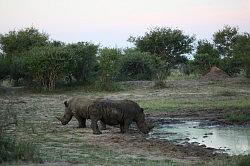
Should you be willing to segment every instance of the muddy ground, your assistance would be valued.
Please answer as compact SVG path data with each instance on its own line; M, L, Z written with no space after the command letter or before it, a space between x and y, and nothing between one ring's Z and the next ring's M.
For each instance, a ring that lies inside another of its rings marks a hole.
M133 86L136 88L126 91L111 93L86 93L78 90L69 92L48 95L24 93L20 94L2 95L0 99L1 109L16 111L18 126L13 125L7 132L13 133L16 138L20 140L32 140L39 148L44 161L49 163L58 162L75 162L80 163L84 162L83 156L87 157L91 157L87 152L80 149L86 144L117 153L132 158L136 158L141 156L150 160L169 160L183 164L192 164L206 161L210 161L217 158L228 157L224 154L215 153L214 149L187 143L184 145L177 145L170 141L154 139L149 139L148 136L141 133L132 125L129 133L125 134L121 134L119 128L110 126L100 135L93 135L89 125L89 120L87 123L87 128L81 129L77 128L77 122L74 118L67 126L62 126L55 117L63 114L64 107L63 101L73 96L83 95L91 98L98 97L104 97L114 99L129 99L139 101L144 101L156 99L181 98L212 98L217 95L221 95L225 90L234 90L232 94L226 94L226 100L232 100L236 98L240 98L248 99L250 95L250 89L248 84L234 80L230 82L216 83L193 81L168 81L168 87L163 89L156 89L152 88L152 82L137 83ZM228 109L220 108L193 108L187 108L185 105L173 111L165 110L149 110L151 107L146 108L147 121L156 125L168 123L174 123L174 121L164 120L164 117L171 118L205 119L226 125L231 123L226 120L226 115L236 111L242 111L250 113L248 106L244 107ZM97 155L101 158L102 153ZM223 101L225 96L222 95Z

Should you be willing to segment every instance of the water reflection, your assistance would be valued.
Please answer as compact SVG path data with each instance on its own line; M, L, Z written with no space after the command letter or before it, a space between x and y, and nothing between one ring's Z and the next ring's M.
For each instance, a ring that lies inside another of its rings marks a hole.
M187 142L192 143L196 143L200 145L205 145L212 148L220 149L227 153L231 155L246 154L250 154L250 126L246 127L234 126L227 127L215 126L203 126L205 125L200 126L200 122L189 121L185 121L185 123L177 124L173 124L163 125L159 127L154 129L150 134L150 138L155 138L171 140L175 141L177 143L181 144L187 141Z

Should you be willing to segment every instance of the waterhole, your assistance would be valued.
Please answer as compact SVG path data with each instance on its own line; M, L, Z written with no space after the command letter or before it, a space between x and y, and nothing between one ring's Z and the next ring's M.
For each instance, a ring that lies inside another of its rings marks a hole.
M149 133L149 137L151 138L164 139L172 141L177 144L181 144L190 143L216 149L217 152L227 153L230 155L238 155L240 154L245 155L250 154L250 126L226 126L213 125L207 122L191 121L182 121L181 123L175 124L170 124L162 125L155 127L151 133Z

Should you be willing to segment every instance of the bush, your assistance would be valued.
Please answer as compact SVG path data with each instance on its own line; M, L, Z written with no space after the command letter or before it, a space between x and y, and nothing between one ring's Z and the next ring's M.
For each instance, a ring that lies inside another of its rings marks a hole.
M99 61L99 68L100 72L101 80L105 82L112 81L113 81L116 79L118 72L118 66L121 55L121 51L117 49L109 48L103 48L105 49L101 49L99 55L98 59Z
M26 69L25 71L24 61L23 57L19 56L13 56L11 59L9 68L10 67L9 71L10 77L14 82L14 86L17 86L21 84L20 81L20 80L25 78L26 76L27 78Z
M239 58L234 57L230 58L228 57L226 57L222 59L221 58L220 65L219 67L229 75L231 76L235 76L236 74L240 73L241 69L241 65L242 66Z
M68 62L66 68L67 69L66 73L65 73L68 78L68 79L71 84L72 78L76 79L76 81L81 82L85 82L89 80L94 76L96 71L95 70L97 64L97 60L96 56L98 49L99 46L91 43L85 42L79 42L75 44L70 44L66 46L67 51L69 55Z
M196 70L197 71L194 61L195 60L190 60L186 63L188 64L181 65L183 66L179 69L181 70L183 74L188 75L188 76L192 74L197 74Z
M126 52L121 58L119 68L120 80L151 80L155 75L155 70L156 70L155 66L155 62L151 54L143 52L144 53L137 51L128 51L130 52Z
M10 62L7 58L2 55L0 55L0 80L4 79L8 76L10 72L9 73L10 67L9 69Z
M62 47L49 46L45 46L43 47L36 47L29 51L24 53L23 58L23 63L25 67L26 73L26 78L30 78L33 82L33 86L40 89L47 90L51 91L51 90L55 89L56 82L63 77L68 63L68 59L69 57L67 51Z
M194 60L192 64L196 71L201 74L205 74L210 71L211 67L215 66L219 66L220 60L219 56L207 54L208 53L203 53L205 54L197 54L194 56Z

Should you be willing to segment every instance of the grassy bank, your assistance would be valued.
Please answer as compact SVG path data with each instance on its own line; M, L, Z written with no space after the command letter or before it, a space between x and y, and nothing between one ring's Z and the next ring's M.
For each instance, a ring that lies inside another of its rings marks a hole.
M158 111L174 111L184 109L195 109L193 110L202 109L250 109L250 96L246 98L229 100L212 98L211 99L197 98L188 98L182 99L184 98L174 99L163 99L143 100L139 101L139 103L147 112Z

